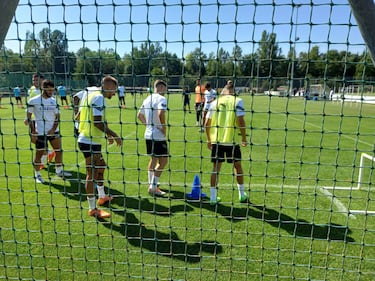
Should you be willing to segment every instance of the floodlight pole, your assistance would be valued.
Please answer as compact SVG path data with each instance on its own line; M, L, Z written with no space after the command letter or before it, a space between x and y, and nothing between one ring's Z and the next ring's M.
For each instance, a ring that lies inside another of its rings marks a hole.
M9 28L11 22L14 15L19 2L19 0L11 0L13 1L5 0L0 0L0 8L1 12L0 23L0 48L2 47Z
M296 11L296 21L294 33L294 39L292 52L292 56L291 75L290 86L290 90L289 94L291 95L294 88L294 70L296 55L296 43L299 39L297 35L298 23L298 13L299 9L301 6L301 4L297 4L295 5Z

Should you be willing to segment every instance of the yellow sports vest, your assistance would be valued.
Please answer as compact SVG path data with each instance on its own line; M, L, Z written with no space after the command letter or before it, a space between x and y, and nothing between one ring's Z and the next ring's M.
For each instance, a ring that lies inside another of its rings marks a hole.
M29 99L31 99L31 98L40 94L41 94L41 93L40 89L36 89L35 85L34 87L33 85L29 90Z
M236 144L237 125L236 108L236 97L232 95L220 95L213 106L211 118L210 134L211 142L215 144L226 145L232 145Z
M93 142L100 143L104 136L105 136L104 132L100 130L94 126L94 118L93 113L92 102L93 98L99 95L101 95L101 91L96 91L88 94L87 99L83 100L83 104L80 105L80 111L79 130L80 134L88 138L91 138Z

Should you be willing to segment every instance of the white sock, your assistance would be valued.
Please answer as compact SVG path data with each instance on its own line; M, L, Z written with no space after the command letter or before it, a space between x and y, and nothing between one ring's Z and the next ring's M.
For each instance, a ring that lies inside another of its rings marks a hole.
M56 174L62 173L62 166L55 166L55 170Z
M41 158L41 163L45 163L47 159L47 155L45 154L43 154Z
M35 171L35 177L37 177L41 175L40 172L41 171Z
M152 181L152 176L153 178L154 172L152 171L148 171L148 185L151 185Z
M104 185L97 185L98 194L99 198L104 198L106 196L104 188Z
M210 190L210 201L216 201L217 199L217 189L215 187L211 187Z
M95 196L91 197L87 197L87 198L89 205L89 210L93 210L96 209L96 200Z
M149 187L151 190L155 191L157 187L157 184L159 180L159 177L153 176L152 181Z
M244 186L243 184L237 184L239 195L240 196L244 196L245 195Z

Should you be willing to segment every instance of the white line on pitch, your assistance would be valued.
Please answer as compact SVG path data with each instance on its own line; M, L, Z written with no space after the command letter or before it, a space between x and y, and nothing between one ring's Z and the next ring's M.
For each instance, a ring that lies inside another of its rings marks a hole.
M356 219L356 217L352 214L349 211L343 204L342 202L335 197L334 197L332 193L330 193L327 189L321 188L319 188L319 191L322 193L331 200L331 201L337 208L339 212L346 216L349 216L349 218Z

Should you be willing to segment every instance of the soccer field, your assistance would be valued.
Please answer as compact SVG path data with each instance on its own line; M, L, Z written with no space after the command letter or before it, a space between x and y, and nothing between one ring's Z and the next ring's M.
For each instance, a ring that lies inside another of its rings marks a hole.
M151 198L147 192L147 168L148 158L143 137L144 128L135 117L144 97L127 94L126 99L127 109L119 109L117 97L107 102L106 118L111 128L122 136L124 143L122 148L112 145L103 146L103 154L108 165L105 176L107 189L115 198L107 208L112 212L112 219L100 221L88 216L84 186L85 170L84 161L73 136L73 110L61 109L61 128L65 170L72 172L74 177L65 181L55 176L53 164L41 172L48 184L36 184L33 175L32 161L35 150L29 139L27 127L23 123L25 112L3 98L3 107L0 111L1 154L0 169L0 246L1 252L0 279L20 280L259 280L375 280L375 216L351 212L349 210L375 211L374 162L365 160L361 189L356 191L361 153L374 155L374 105L342 102L308 101L301 98L286 98L243 95L249 144L242 152L246 188L252 204L239 204L235 178L230 164L224 164L220 175L219 192L222 202L217 206L212 206L207 202L192 202L187 200L195 174L200 176L204 192L209 193L209 180L212 167L204 133L200 133L195 125L195 112L189 113L182 110L183 101L180 94L168 95L168 136L171 158L161 178L161 188L170 194L165 198Z

